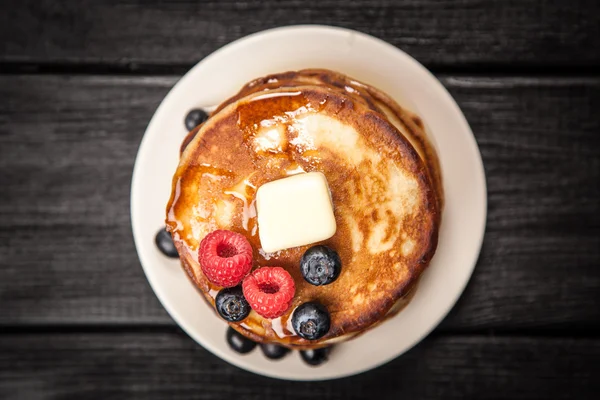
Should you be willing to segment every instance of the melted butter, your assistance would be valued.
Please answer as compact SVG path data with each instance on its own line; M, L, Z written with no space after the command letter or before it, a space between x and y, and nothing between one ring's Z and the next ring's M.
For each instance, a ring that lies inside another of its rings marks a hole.
M190 239L190 232L185 232L186 228L186 224L180 218L180 209L185 209L188 199L182 196L181 187L190 184L186 182L186 177L190 176L194 179L206 179L212 182L216 182L221 180L234 178L235 174L230 170L216 167L206 163L190 166L190 170L189 174L178 175L175 181L171 204L167 212L167 218L166 223L175 239L183 238ZM198 237L200 233L205 227L205 223L210 218L210 214L205 203L200 203L191 207L193 219L191 221L187 219L185 214L181 215L182 218L186 218L189 228L191 228L191 235Z
M217 287L211 286L208 292L209 296L214 300L219 292L219 290L215 288Z
M278 337L282 339L292 336L296 336L293 330L291 323L291 313L288 313L288 316L279 317L271 320L271 326L273 330Z
M266 152L276 154L284 151L286 144L285 134L281 126L275 126L271 128L271 125L263 125L261 122L261 127L254 138L254 147L256 152Z
M266 93L255 97L238 107L238 126L245 134L246 138L254 136L259 128L269 128L279 124L288 125L301 116L310 112L317 112L322 108L326 101L324 98L315 105L299 91L286 92ZM274 109L270 107L265 107L264 101L273 98L277 98L278 109Z
M271 98L282 97L296 96L300 96L302 95L301 91L296 91L292 92L283 92L267 93L254 97L251 101L251 102L256 101L258 101Z
M296 174L305 173L306 171L303 167L298 164L294 163L288 169L287 167L286 174L287 176L296 175Z
M266 260L271 260L272 258L276 258L280 255L281 251L279 251L272 253L265 252L262 248L259 248L258 251L260 256Z
M176 239L179 237L179 231L183 229L183 223L176 217L175 212L175 206L180 198L181 192L181 178L177 178L175 185L175 188L173 198L173 206L168 210L167 217L167 224L170 228L172 234L177 236Z
M352 93L357 93L358 91L351 86L347 85L344 88L347 92Z
M251 327L248 323L244 322L240 323L239 325L242 327L247 330L251 331Z
M234 175L233 171L227 169L221 168L216 167L206 163L202 163L194 168L200 173L202 177L207 177L210 179L219 179L229 177L233 177Z
M256 217L257 215L255 203L255 195L257 187L251 182L252 174L248 178L244 179L232 187L224 191L223 193L234 197L242 201L243 205L241 217L242 227L252 236L256 236L257 232L257 226Z
M276 93L266 93L256 97L238 107L237 125L241 131L245 146L253 149L256 165L263 165L267 168L285 170L284 176L307 172L306 163L311 171L316 169L321 162L321 158L312 128L306 123L312 119L308 117L322 110L327 102L327 97L310 100L300 92L280 92ZM266 106L264 101L269 102L269 98L277 98L277 107ZM300 160L305 164L304 168L298 164Z

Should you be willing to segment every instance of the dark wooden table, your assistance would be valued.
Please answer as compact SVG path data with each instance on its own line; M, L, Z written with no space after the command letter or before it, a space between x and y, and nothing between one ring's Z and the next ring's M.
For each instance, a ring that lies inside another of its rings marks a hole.
M309 399L313 398L348 399L600 399L600 3L596 0L539 1L535 0L390 0L136 1L57 1L3 0L0 4L0 399ZM433 71L456 99L470 122L483 156L488 183L489 211L485 241L475 273L461 300L444 322L418 346L385 366L353 378L317 383L284 382L257 376L227 364L197 345L177 327L159 304L144 276L133 245L129 213L129 191L134 157L148 121L167 91L194 63L230 41L272 26L317 23L345 26L380 37L410 53Z

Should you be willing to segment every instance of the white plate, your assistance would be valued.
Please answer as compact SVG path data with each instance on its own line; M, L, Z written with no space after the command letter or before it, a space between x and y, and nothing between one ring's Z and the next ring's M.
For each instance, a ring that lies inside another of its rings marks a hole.
M207 57L190 70L172 89L158 108L147 129L139 149L133 175L131 199L131 214L135 244L146 275L156 295L172 317L194 340L219 357L237 366L261 375L292 380L320 380L344 377L372 369L402 354L424 338L447 314L460 296L473 271L483 239L486 217L486 187L482 160L468 123L455 102L439 81L420 64L402 51L378 39L355 31L325 26L292 26L265 31L246 37L226 46ZM291 354L281 361L269 361L258 349L247 355L240 355L230 350L225 340L226 324L208 307L184 274L177 261L163 256L154 245L154 235L164 225L165 209L171 190L171 179L178 163L179 146L186 133L183 123L185 115L190 108L214 106L235 93L246 82L266 74L312 67L336 70L382 89L402 104L416 111L426 123L438 149L443 177L446 202L437 251L409 306L395 317L357 339L337 346L327 363L315 368L302 363L298 354Z

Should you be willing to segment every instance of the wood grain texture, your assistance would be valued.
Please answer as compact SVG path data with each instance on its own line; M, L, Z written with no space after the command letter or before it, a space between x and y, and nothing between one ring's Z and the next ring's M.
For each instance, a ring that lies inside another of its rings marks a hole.
M148 120L176 78L29 76L0 76L0 241L0 324L173 324L150 290L142 272L133 244L129 218L130 180L135 154ZM600 199L600 121L596 114L600 106L600 78L477 78L444 76L440 78L456 98L470 122L482 152L488 181L489 203L488 227L482 253L469 288L440 329L452 331L535 329L599 331L600 283L600 217L598 210Z
M430 337L403 356L377 369L355 377L326 382L287 382L257 376L232 366L211 355L182 333L142 333L111 335L98 333L80 334L61 334L5 335L0 342L0 398L7 400L39 399L192 399L242 398L246 400L295 399L327 398L332 400L373 399L508 399L593 399L600 391L597 360L600 355L600 341L595 339L548 338L544 339L466 336L462 337ZM299 357L294 352L287 357Z
M150 1L86 0L79 1L31 0L5 0L0 3L0 61L20 63L76 63L125 65L135 69L145 64L189 66L225 44L249 34L273 27L296 24L327 24L351 28L377 36L405 50L427 65L502 65L512 68L520 66L591 66L600 64L600 4L595 0L502 0L361 0L357 1L323 0L308 3L302 0L275 0L253 1L227 0Z
M446 321L448 325L519 326L540 326L570 329L590 327L600 328L600 319L595 315L600 308L600 184L600 120L596 111L600 105L600 81L596 79L530 78L479 79L446 77L443 82L457 100L473 129L483 157L488 189L488 222L484 244L476 272L462 299ZM579 292L577 300L569 296L569 292Z
M137 78L1 77L0 92L5 100L0 107L0 186L0 262L2 269L0 288L0 303L15 306L2 308L0 320L18 322L126 322L130 321L171 322L146 283L135 250L130 226L129 195L133 163L142 135L153 112L174 82L174 78Z

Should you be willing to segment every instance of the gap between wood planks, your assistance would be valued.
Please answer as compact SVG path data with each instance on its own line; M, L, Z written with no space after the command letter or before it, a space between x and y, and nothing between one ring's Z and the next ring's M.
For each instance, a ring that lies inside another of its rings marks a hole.
M30 335L41 334L60 334L77 333L82 334L103 333L110 334L133 333L161 334L168 333L179 333L184 334L180 327L174 324L164 323L153 324L143 323L139 324L133 323L84 323L80 324L28 324L0 325L0 336L26 334ZM567 329L547 328L517 329L513 328L505 329L447 329L441 328L429 333L426 337L452 336L457 337L473 337L477 336L494 338L495 337L511 337L562 338L600 339L600 330L585 328L571 328Z
M74 63L70 62L54 63L2 62L0 66L0 75L26 75L30 74L43 75L119 75L146 76L183 75L196 64L149 64L129 62L119 63ZM485 77L504 76L547 77L552 76L585 78L586 77L600 77L600 67L593 65L521 65L517 66L506 64L469 63L448 65L442 64L426 64L425 67L434 74L446 74L456 76Z

